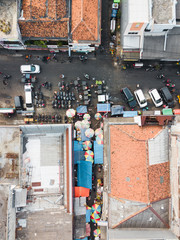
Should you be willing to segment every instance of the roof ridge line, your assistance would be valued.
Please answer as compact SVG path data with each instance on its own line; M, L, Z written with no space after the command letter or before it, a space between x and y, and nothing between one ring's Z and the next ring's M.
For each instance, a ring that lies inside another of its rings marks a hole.
M150 208L150 205L147 206L142 209L138 211L126 218L122 220L117 224L113 226L112 225L112 229L116 228L117 227L121 224L125 222L133 217L146 210Z
M81 19L74 28L71 32L72 35L73 33L77 28L80 24L80 23L84 21L82 16L83 16L82 12L83 14L83 0L81 0Z
M151 205L149 208L160 221L168 228L170 228L169 224L166 223L161 217L154 209Z
M92 32L89 28L85 21L83 21L86 26L86 27L92 36L94 37L93 33ZM95 39L96 39L96 38L95 37Z

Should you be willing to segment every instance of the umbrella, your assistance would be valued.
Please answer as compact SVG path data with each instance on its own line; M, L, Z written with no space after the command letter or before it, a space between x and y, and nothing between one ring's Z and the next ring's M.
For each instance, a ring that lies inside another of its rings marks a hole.
M103 134L103 130L100 128L99 128L95 130L95 136L100 135L98 134Z
M94 135L94 130L92 128L88 128L85 132L85 136L89 138L92 138Z
M103 144L103 134L100 134L96 136L96 142L99 144Z
M66 112L66 116L70 118L74 117L76 113L77 112L73 109L68 109Z
M78 129L76 128L80 129L82 126L82 122L81 121L77 121L75 124L75 128Z
M82 128L87 128L87 130L90 126L90 124L87 120L83 120L82 123Z
M86 120L90 120L91 117L90 116L87 112L85 115L84 113L83 119Z
M101 211L101 206L97 204L93 204L92 209L91 207L91 211L97 213L98 215Z
M96 120L100 120L102 117L103 116L99 113L96 113L94 117L95 117Z
M98 228L94 230L93 233L95 237L96 237L100 236L101 232L102 231Z
M89 161L93 163L94 161L92 156L87 156L86 159L86 161Z
M100 218L99 214L95 213L92 213L90 218L92 222L97 223L99 220L100 222Z
M84 150L90 150L92 147L92 143L89 141L85 141L84 143L83 141L83 146Z
M88 156L91 156L93 159L94 155L93 151L89 150L87 151L86 151L84 155L86 159Z

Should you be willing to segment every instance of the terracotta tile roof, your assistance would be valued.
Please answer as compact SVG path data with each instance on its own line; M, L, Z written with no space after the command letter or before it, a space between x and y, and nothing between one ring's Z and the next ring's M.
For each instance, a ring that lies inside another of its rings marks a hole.
M165 198L170 197L170 169L169 162L165 162L167 163L158 164L150 166L149 166L148 170L149 186L149 196L150 202L152 202Z
M22 36L25 37L29 38L33 37L38 38L67 38L68 36L68 25L69 19L67 16L67 11L68 7L66 4L66 0L23 0L22 5L23 14L24 20L19 20L19 24Z
M155 137L163 128L159 126L146 126L141 128L137 125L110 125L111 157L111 196L147 203L152 201L156 201L162 198L169 197L169 178L168 163L159 164L151 166L149 166L148 155L148 145L147 143L148 139ZM158 191L157 192L157 188L162 186L162 190ZM160 177L164 182L160 184ZM161 170L163 172L160 174Z
M90 0L92 1L86 0L73 0L72 3L72 32L71 30L72 38L73 40L78 41L84 40L89 41L97 41L98 39L98 23L99 19L98 12L98 0Z

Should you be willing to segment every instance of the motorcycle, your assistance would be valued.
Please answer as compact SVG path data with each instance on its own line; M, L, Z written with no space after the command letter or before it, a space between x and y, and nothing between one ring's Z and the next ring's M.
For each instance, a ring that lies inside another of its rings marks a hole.
M88 81L90 78L89 74L84 74L84 76Z

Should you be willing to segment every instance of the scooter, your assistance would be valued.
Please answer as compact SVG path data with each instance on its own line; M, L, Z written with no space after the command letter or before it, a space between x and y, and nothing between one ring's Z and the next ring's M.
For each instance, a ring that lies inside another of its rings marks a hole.
M84 77L89 80L90 78L89 74L84 74Z

